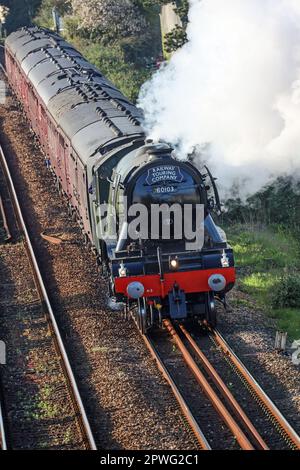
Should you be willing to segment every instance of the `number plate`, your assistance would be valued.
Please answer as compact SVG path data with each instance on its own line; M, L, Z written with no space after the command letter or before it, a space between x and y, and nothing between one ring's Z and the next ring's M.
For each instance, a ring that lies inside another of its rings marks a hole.
M177 187L172 185L167 185L169 186L164 186L154 187L153 189L153 193L158 194L169 194L173 193L177 191Z

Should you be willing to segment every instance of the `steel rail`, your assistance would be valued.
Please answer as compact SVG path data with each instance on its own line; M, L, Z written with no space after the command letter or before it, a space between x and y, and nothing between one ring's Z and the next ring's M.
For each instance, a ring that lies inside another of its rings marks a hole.
M0 197L0 210L3 223L3 226L6 233L5 241L7 242L11 240L12 236L11 235L7 221L6 214L4 209L3 202L1 196Z
M153 358L156 362L159 369L167 382L171 388L174 395L180 407L192 430L202 450L212 450L202 431L199 426L186 402L177 387L175 383L164 364L161 358L152 341L148 336L142 335L144 341Z
M0 67L6 77L7 77L7 74L4 66L0 61ZM2 45L0 45L0 48L3 48L5 52L5 47Z
M210 446L194 417L192 413L178 389L175 383L171 377L159 355L153 343L148 336L142 335L144 341L152 356L155 360L157 364L159 369L167 382L170 386L179 405L193 432L202 450L211 450ZM2 63L0 64L0 68L6 77L7 75L6 71ZM96 449L95 443L94 445L93 449ZM1 146L0 151L1 153Z
M7 450L7 443L6 434L5 430L3 413L1 403L0 401L0 449L3 450Z
M170 320L164 320L163 325L175 341L187 365L195 377L202 389L221 418L232 433L243 450L254 450L254 447L239 425L226 408L205 377L189 352L183 343Z
M28 232L26 225L24 221L18 198L11 175L2 147L0 146L0 162L7 181L8 188L11 196L19 227L24 236L24 243L33 271L34 277L38 291L41 297L42 303L49 320L52 329L57 351L62 359L61 364L65 374L65 378L67 379L68 387L71 396L78 420L88 448L92 450L97 450L95 442L87 416L70 363L65 347L63 343L51 304L47 293L46 288L39 269L37 261Z
M217 329L210 329L210 335L220 347L225 355L231 362L233 366L242 377L252 392L252 396L256 397L256 399L263 407L267 414L271 415L273 423L275 420L281 431L281 433L286 440L295 450L300 450L300 438L299 436L266 393L264 391L242 362L237 356Z
M247 432L253 439L260 450L269 450L267 445L254 426L226 385L216 370L210 362L202 351L199 346L182 324L180 324L179 327L184 336L188 341L198 358L200 359L201 363L210 377L221 393L227 401L234 412L239 419L247 430Z

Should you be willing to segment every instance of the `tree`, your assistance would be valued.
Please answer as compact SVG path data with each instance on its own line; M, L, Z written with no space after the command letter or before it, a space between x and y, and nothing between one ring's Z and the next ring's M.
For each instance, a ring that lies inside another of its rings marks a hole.
M176 25L171 32L165 35L165 50L169 53L173 52L180 48L187 42L187 37L186 30L183 26Z
M170 0L133 0L134 3L143 8L147 8L145 9L151 8L149 9L160 7L165 4L171 3L175 3L175 0L173 2Z
M0 19L1 25L3 22L4 24L9 13L9 8L7 6L1 5L0 6Z
M175 10L175 11L181 19L183 26L186 28L188 21L189 2L188 0L180 0L176 2L177 7Z
M277 224L294 233L299 237L300 231L299 223L300 217L300 182L288 176L282 176L268 184L259 191L248 198L244 201L238 196L237 192L233 191L233 197L225 202L226 212L224 220L228 223L243 222L254 222L267 225L270 224Z
M147 26L145 18L141 13L138 7L131 0L72 0L73 13L79 20L79 30L87 31L92 35L104 35L109 39L114 39L123 37L134 36L142 33Z
M41 0L1 0L1 4L9 8L9 14L6 21L6 28L8 32L13 31L22 26L30 25L41 3Z
M71 13L71 0L43 0L38 11L35 19L35 23L41 26L51 29L53 28L53 20L52 11L54 7L55 7L59 14L63 16L63 15Z
M80 44L75 41L75 46L84 53L84 56L92 63L96 65L107 78L113 82L115 86L119 89L133 102L137 99L141 85L149 78L150 74L144 67L142 68L131 62L126 57L123 48L119 43L111 43L108 47L101 43L95 43L84 46L85 41L80 40Z
M9 9L7 6L1 5L0 6L0 36L2 39L3 35L3 26L5 25L6 21L6 19L9 13Z

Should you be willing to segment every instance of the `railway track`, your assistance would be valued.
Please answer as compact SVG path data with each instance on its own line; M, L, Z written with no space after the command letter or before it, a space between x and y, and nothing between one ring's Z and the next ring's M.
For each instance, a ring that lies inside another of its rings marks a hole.
M4 409L2 399L0 402L0 450L7 450L8 448L8 441L7 437L5 424L4 419Z
M35 288L38 292L44 315L46 318L53 342L55 350L68 392L71 405L74 411L74 416L80 429L82 440L86 449L96 450L96 445L80 394L77 385L62 339L47 293L32 246L24 220L12 179L3 150L0 145L0 169L5 181L10 198L14 213L15 220L18 230L20 239L21 239L28 258L34 279ZM0 416L1 441L3 450L7 447L4 430L5 415L3 416L4 409L2 406Z
M147 335L144 339L146 345L157 362L160 369L170 386L185 416L199 443L201 449L208 450L216 446L210 443L210 438L204 428L207 420L211 420L215 428L214 434L218 434L215 438L215 443L227 440L229 448L238 448L244 450L268 450L274 448L300 450L300 441L299 437L274 404L258 384L227 343L218 330L209 330L206 335L197 337L182 324L175 325L169 320L164 320L164 328L179 352L189 374L193 376L201 390L191 392L191 388L186 392L187 379L176 372L178 364L168 367L173 361L169 355L165 361L154 341ZM231 382L223 378L219 370L228 367L240 380L240 385L249 395L252 401L250 405L239 397L231 389ZM211 342L214 347L218 349L219 372L209 359L209 353L202 350L201 344ZM191 406L188 405L189 395L205 395L211 406L209 412L204 402L197 402L198 397ZM231 441L228 434L222 437L222 427L213 412L218 416L231 435ZM200 414L196 407L206 409L205 413ZM268 439L271 434L276 434L276 438ZM252 410L248 417L248 409ZM272 428L271 433L268 426ZM184 394L187 398L185 402Z
M11 234L9 228L2 198L1 194L0 196L0 242L7 242L11 240Z
M139 403L134 402L134 407L131 404L130 409L137 408L139 412L139 417L145 410L146 406L149 406L149 415L153 423L150 430L145 417L144 416L145 422L143 422L140 430L139 427L135 432L137 436L135 443L132 437L132 433L130 427L125 419L119 420L118 427L126 435L126 439L122 438L122 443L123 448L131 449L141 448L141 442L144 442L145 447L151 445L151 448L163 449L167 448L168 443L170 440L170 448L187 449L194 449L196 446L196 441L194 435L191 433L190 428L177 429L180 425L182 428L182 415L178 409L174 414L172 409L170 410L169 400L173 404L172 396L161 381L160 375L156 370L144 349L142 344L138 344L138 352L142 352L142 357L146 356L149 362L150 370L141 371L142 376L145 372L145 385L143 385L146 391L149 384L151 374L154 374L154 381L157 381L159 396L157 396L157 390L153 395L153 404L151 401L151 395L148 399L149 394L147 392L147 403L140 399L140 395L137 401ZM124 406L123 397L133 389L137 391L136 395L139 395L140 385L141 386L140 380L140 375L138 375L138 380L135 379L135 374L132 374L133 379L130 383L130 390L122 391L120 393L120 387L122 390L122 384L119 383L119 366L118 369L118 382L117 384L118 390L117 394L113 392L111 397L110 394L112 389L111 384L111 380L112 372L106 373L109 378L109 383L106 378L100 375L97 381L101 384L108 382L109 386L109 390L105 388L105 396L108 402L109 399L109 410L114 407L118 415L118 410L122 410ZM104 442L104 446L107 446L107 441L110 442L110 433L103 424L103 418L106 419L105 414L103 417L103 408L100 409L100 414L97 408L98 408L95 402L93 411L97 411L93 417L93 421L97 423L101 420L100 431L103 435L97 435L98 441ZM36 252L39 256L39 261L43 255L38 243L35 245L35 239L39 240L40 232L35 232L35 226L33 229L30 222L28 223L29 231L31 236L34 241L33 244ZM97 359L93 358L93 362L97 362L95 367L98 371L102 368L107 369L113 361L105 358L101 365L101 360L102 350L101 353L97 351ZM73 352L75 342L69 341L69 337L67 335L66 340L70 356ZM79 361L76 365L74 362L74 368L78 374L78 376L81 376L82 368ZM27 218L30 217L30 211L22 202L22 209ZM128 347L128 343L124 341L121 348L119 345L120 350L125 351ZM92 403L96 396L94 390L92 396L90 391L86 393L90 393L89 398ZM143 432L140 432L148 428L147 440L144 439ZM75 347L75 353L77 357L80 357L79 347ZM94 312L94 307L90 305L86 309L90 312ZM7 73L0 62L0 67L5 77ZM60 306L54 301L56 314ZM89 339L93 333L93 323L92 327L89 331ZM118 364L120 360L120 354L119 352L115 362ZM115 395L122 395L122 400L119 400L118 396L114 403ZM174 437L170 431L170 430L173 425L175 430ZM166 424L164 424L163 420L160 420L162 416L166 416ZM161 439L161 436L165 431L167 439L165 438ZM124 362L128 361L127 352L125 352L125 356ZM47 273L42 270L44 278L47 278ZM73 295L79 296L75 288ZM111 350L111 344L108 344L106 348ZM135 420L134 425L134 429L138 428ZM130 358L130 365L128 369L130 371L132 368ZM153 410L158 415L153 417ZM116 445L115 438L111 445ZM20 189L18 185L18 193L21 195ZM86 318L84 310L82 318ZM13 162L10 170L13 172ZM104 338L104 344L107 344L106 338ZM126 416L131 413L126 410ZM104 313L100 309L96 311L98 312ZM73 317L74 317L79 313L76 311ZM95 392L99 391L100 387L97 388ZM97 319L101 318L97 313ZM128 376L131 376L131 372L128 372ZM10 151L8 148L8 153L10 157ZM51 292L50 286L47 290ZM100 349L97 342L96 347ZM142 388L141 397L144 391ZM110 417L110 412L106 414ZM70 289L67 294L70 295ZM90 348L90 344L88 340L88 345ZM136 360L136 354L133 359ZM204 445L209 447L208 443ZM139 410L139 405L141 401L140 409ZM41 156L41 160L43 163L43 159ZM73 246L77 246L77 242ZM131 331L131 327L127 330ZM81 329L85 331L85 327ZM64 327L64 320L62 324ZM1 46L0 48L0 54L1 52ZM106 349L104 345L103 349ZM99 433L98 428L97 431Z
M152 356L156 362L159 369L163 375L165 379L169 385L186 420L193 432L196 438L198 443L201 450L211 450L210 444L209 444L191 410L172 377L164 363L159 353L150 337L144 335L143 337L144 341Z
M221 350L227 363L257 404L267 419L273 426L276 430L277 433L286 444L288 449L300 450L300 437L288 422L274 403L261 387L242 362L233 351L222 335L217 329L210 330L209 337L213 344Z
M182 326L176 327L167 321L164 326L174 340L177 334L176 344L179 350L182 346L186 351L192 360L185 360L201 388L205 391L208 398L212 403L217 413L225 424L229 428L233 438L237 440L238 447L244 449L266 449L271 448L244 412L238 401L234 399L231 392L217 372L199 352L191 340L191 335ZM264 413L271 416L271 420L276 420L276 426L280 429L288 448L299 448L299 438L275 407L270 405L270 400L260 388L250 386L251 376L231 350L224 340L221 347L221 337L217 331L210 331L209 340L223 350L224 356L230 363L232 368L237 370L248 388L257 392L257 400L261 406L265 406ZM200 448L209 451L212 447L201 428L201 421L196 418L183 394L173 378L154 343L150 337L145 337L145 343L158 364L159 368L168 382L183 412L197 439ZM193 357L198 356L197 361L202 364L200 368ZM225 401L229 407L224 406Z

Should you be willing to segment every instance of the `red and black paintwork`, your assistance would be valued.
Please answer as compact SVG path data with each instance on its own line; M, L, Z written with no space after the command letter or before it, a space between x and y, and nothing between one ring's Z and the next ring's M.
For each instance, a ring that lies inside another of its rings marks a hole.
M165 273L164 277L162 280L159 274L153 274L136 276L116 277L115 280L115 293L128 298L127 290L128 286L131 282L137 281L142 283L145 289L144 295L147 299L156 298L165 299L172 290L175 284L176 285L187 294L192 294L212 291L208 284L209 277L214 274L220 274L224 276L229 290L235 283L235 268L231 267L232 268L215 268L207 270L188 271L178 272L173 272Z

